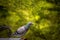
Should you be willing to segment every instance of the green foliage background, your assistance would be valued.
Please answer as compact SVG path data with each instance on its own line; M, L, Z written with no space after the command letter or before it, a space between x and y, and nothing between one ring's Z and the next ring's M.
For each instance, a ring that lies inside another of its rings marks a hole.
M60 0L0 0L0 6L4 6L5 7L4 10L0 10L0 25L4 25L3 24L10 26L13 32L17 30L17 28L18 28L23 25L24 25L28 22L32 21L34 24L29 30L24 37L25 38L27 38L29 40L60 40ZM0 32L0 34L1 34L1 33ZM44 39L44 37L45 37L45 38Z

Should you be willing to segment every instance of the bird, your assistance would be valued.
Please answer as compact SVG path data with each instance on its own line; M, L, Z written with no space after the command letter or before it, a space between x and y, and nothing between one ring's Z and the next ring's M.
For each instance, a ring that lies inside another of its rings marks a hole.
M28 22L27 24L21 27L19 27L13 35L14 36L20 37L24 36L27 31L28 31L30 27L33 23L32 22Z

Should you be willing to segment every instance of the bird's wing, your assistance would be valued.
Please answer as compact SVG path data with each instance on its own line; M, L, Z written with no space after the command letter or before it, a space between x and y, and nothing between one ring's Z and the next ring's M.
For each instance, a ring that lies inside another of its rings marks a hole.
M23 26L17 29L17 31L12 35L19 37L23 36L26 32L25 27L26 26ZM16 33L18 34L15 34Z
M25 26L21 26L23 27L18 28L17 32L20 34L24 34L26 31Z

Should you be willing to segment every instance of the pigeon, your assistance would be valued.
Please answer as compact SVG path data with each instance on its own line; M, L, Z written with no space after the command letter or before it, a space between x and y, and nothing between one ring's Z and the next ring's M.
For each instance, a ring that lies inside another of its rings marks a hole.
M19 27L13 35L13 36L20 37L24 36L25 34L28 30L32 24L32 22L30 22L25 25L21 27Z

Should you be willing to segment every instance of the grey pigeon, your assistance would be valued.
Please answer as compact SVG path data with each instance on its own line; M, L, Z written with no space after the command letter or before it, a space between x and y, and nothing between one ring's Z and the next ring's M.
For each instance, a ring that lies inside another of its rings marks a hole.
M27 24L23 26L18 28L17 30L13 35L13 36L20 37L25 35L25 34L28 30L32 24L32 22L31 22L27 23Z

